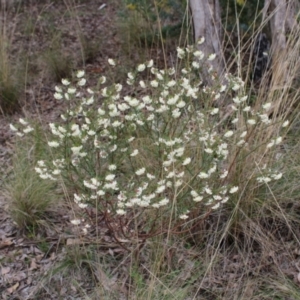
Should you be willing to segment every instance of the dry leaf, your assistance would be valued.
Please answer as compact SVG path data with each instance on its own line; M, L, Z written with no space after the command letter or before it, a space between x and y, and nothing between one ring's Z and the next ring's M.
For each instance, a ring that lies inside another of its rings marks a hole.
M43 253L39 248L35 247L33 249L33 253L38 254L43 254Z
M14 280L19 281L20 281L24 280L27 276L25 272L24 272L21 271L13 275Z
M34 257L31 261L30 268L29 270L33 270L37 269L37 266L35 258Z
M2 241L0 241L0 249L7 247L13 244L12 239L13 238L8 238L10 239L6 239Z
M10 295L11 294L15 291L16 291L19 286L19 285L18 281L16 284L7 289L7 291Z
M1 274L4 275L10 272L10 267L2 267L1 270Z

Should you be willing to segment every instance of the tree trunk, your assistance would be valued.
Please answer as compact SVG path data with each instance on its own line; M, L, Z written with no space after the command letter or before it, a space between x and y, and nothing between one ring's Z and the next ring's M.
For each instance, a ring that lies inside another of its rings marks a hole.
M288 61L287 36L287 32L293 32L296 28L297 25L296 18L297 5L295 0L265 0L265 3L263 13L263 21L266 17L268 13L269 15L272 39L272 67L273 81L276 81L276 85L282 86L286 81L287 72L283 72L283 70L286 71L288 67Z
M223 73L224 65L222 47L222 29L220 13L220 9L219 0L189 0L189 4L191 11L194 29L194 33L195 41L199 48L199 50L203 51L206 57L212 54L217 54L216 58L211 63L215 71L219 76ZM198 46L197 41L204 37L205 39L204 44ZM210 81L208 78L208 84ZM206 74L202 74L205 76Z

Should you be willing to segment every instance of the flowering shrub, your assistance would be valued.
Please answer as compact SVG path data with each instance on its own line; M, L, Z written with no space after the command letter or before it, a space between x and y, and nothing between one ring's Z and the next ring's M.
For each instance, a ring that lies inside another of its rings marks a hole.
M181 226L188 219L218 209L238 193L241 183L231 174L233 170L232 166L240 159L243 151L249 154L263 148L261 159L273 148L281 142L281 137L274 137L257 145L249 145L249 139L257 126L269 127L274 125L268 115L270 104L266 104L258 111L253 110L247 103L247 96L243 94L244 81L227 74L221 84L216 79L210 64L215 55L205 58L202 52L191 47L185 49L177 48L178 58L188 65L183 68L159 70L153 66L153 61L138 65L135 71L128 73L126 89L121 84L105 85L106 79L103 75L98 82L101 86L100 92L87 87L84 70L77 73L75 85L66 79L62 81L62 87L56 87L54 97L68 103L68 109L61 117L63 121L59 124L49 123L51 134L48 144L52 149L53 158L48 161L38 161L35 169L41 178L47 180L62 180L74 189L74 202L83 210L90 206L97 209L99 215L103 216L109 229L118 232L118 236L129 238L134 235L142 236L131 223L134 222L146 236ZM282 176L280 172L275 172L266 165L255 172L258 183L264 183L278 179ZM200 68L207 68L217 84L211 87L204 87L199 78ZM11 124L11 129L21 136L32 131L32 127L25 120L21 119L19 129ZM113 69L117 62L109 58L108 63ZM226 109L230 108L227 114L220 103L229 103ZM148 73L148 80L142 80L142 73Z

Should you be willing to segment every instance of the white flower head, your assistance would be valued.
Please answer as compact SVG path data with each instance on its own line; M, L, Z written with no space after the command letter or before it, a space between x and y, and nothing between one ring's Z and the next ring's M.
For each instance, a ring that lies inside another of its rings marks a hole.
M188 218L188 215L184 214L181 214L179 217L179 218L184 220Z
M146 85L144 81L142 79L139 83L142 88L146 88Z
M208 58L208 61L211 61L215 59L216 58L216 54L210 54Z
M153 79L150 83L151 86L154 87L158 87L158 81L154 80Z
M185 49L187 53L191 53L193 49L193 46L192 45L188 45Z
M191 193L192 197L197 197L198 195L198 194L195 190L191 190L190 195Z
M57 100L61 100L63 97L61 93L57 92L55 93L54 94L54 98Z
M137 71L139 72L143 72L146 68L145 64L140 64L139 66L138 64Z
M271 105L270 101L269 103L266 103L262 106L264 110L269 110L271 106Z
M152 66L150 70L152 74L156 75L158 73L158 69L153 67Z
M220 89L220 93L221 93L225 91L227 87L226 85L222 85Z
M14 131L15 132L19 130L13 125L11 124L8 126L10 126L10 130Z
M189 164L191 162L191 158L190 157L186 158L183 162L182 165L184 165L184 166Z
M164 78L161 73L157 73L156 76L157 79L159 80L163 80Z
M238 97L234 97L233 100L234 103L236 104L240 104L241 101L240 100Z
M248 96L244 96L240 98L240 102L245 102L247 100Z
M166 187L165 185L161 185L156 189L155 193L157 194L161 193L165 191Z
M220 176L220 179L223 179L227 177L228 173L227 169L226 171L225 169Z
M274 180L277 180L281 179L283 174L281 173L276 174L272 175L272 176Z
M23 124L21 125L27 126L28 124L28 122L21 118L19 118L19 123Z
M177 108L172 111L172 116L175 118L179 118L181 114L180 110Z
M168 69L168 74L170 75L174 75L175 73L175 68L173 67Z
M76 88L72 87L69 87L67 91L68 94L75 94L76 92Z
M243 131L243 132L240 136L240 138L244 138L247 134L247 131Z
M227 131L224 135L224 137L228 138L229 137L230 137L235 133L231 130Z
M200 50L196 51L192 54L200 60L203 59L204 55L205 54L201 51Z
M266 147L269 148L273 147L275 143L274 139L273 141L272 139L270 143L268 143Z
M69 221L74 225L78 225L82 222L80 221L82 220L76 219Z
M219 202L210 208L212 209L213 210L214 210L220 207L220 202Z
M204 179L209 177L209 175L208 174L204 172L200 172L198 175L198 177Z
M197 196L193 198L193 201L196 202L201 202L203 200L203 196Z
M118 209L117 211L116 209L116 213L119 215L125 215L126 213L126 211L122 209Z
M146 174L148 175L146 175L149 180L155 179L155 176L149 173Z
M196 61L193 61L192 63L192 67L196 69L199 69L200 68L200 64Z
M64 93L64 96L66 100L70 100L69 94L68 93Z
M73 155L77 155L81 152L79 151L83 148L82 144L81 146L75 147L71 147L71 151L73 152Z
M272 179L271 178L266 176L261 176L263 177L258 177L257 180L259 183L269 183Z
M267 114L263 114L259 115L260 118L262 123L269 124L271 122Z
M209 154L212 154L213 153L213 149L209 148L205 148L204 151Z
M205 39L206 38L202 37L198 40L197 44L198 42L198 45L200 45L204 43L205 41Z
M110 181L114 180L115 176L115 174L108 174L105 178L106 181Z
M86 105L90 105L94 103L94 96L91 96L91 97L87 99L85 103Z
M232 88L232 90L236 91L240 89L240 85L236 83L235 83Z
M135 98L131 98L128 102L129 105L133 107L136 107L140 104L139 100Z
M56 169L51 173L54 175L59 175L61 172L61 170L57 169Z
M66 79L62 79L62 84L66 86L68 86L70 83L70 81Z
M139 169L135 172L137 176L138 175L139 176L144 174L146 169L144 167L140 169Z
M138 149L136 149L129 155L133 157L135 156L139 153Z
M45 161L41 160L40 159L37 163L37 165L41 167L45 167L46 166Z
M59 147L59 143L56 141L49 141L48 143L49 147L51 147L55 148Z
M190 72L186 69L184 67L181 71L182 74L188 74Z
M104 84L106 81L106 77L105 76L101 76L99 80L99 81L100 84Z
M108 95L107 91L107 87L106 87L102 89L102 96L107 97Z
M76 75L78 77L76 78L81 78L85 75L85 71L83 70L79 70Z
M182 100L180 100L176 105L177 108L182 108L187 104Z
M256 120L252 119L250 119L246 122L250 125L255 125L256 124Z
M108 168L111 172L112 171L116 170L117 166L114 164L112 164L108 166Z
M94 91L92 89L88 88L87 91L89 94L94 94Z
M224 197L222 201L220 202L222 203L226 203L229 199L229 197Z
M165 198L159 201L160 206L163 206L169 203L169 199L167 198Z
M78 206L83 209L87 207L88 205L84 203L79 203ZM83 229L86 230L86 228ZM86 233L85 232L85 234L86 234Z
M147 68L149 68L153 67L154 61L153 63L153 59L151 59L147 64Z
M210 113L211 115L215 115L219 112L219 108L213 108L211 112Z
M176 85L176 81L174 80L172 80L168 82L167 85L168 87L172 87Z
M236 144L239 148L240 147L244 145L246 143L244 139L242 139Z
M55 91L59 93L62 93L62 89L60 87L56 86L55 87Z
M78 82L79 87L80 86L84 86L86 83L86 79L85 78L81 78Z
M282 125L283 128L288 126L289 125L289 121L287 119Z
M101 190L98 190L97 193L98 196L102 196L105 195L105 191Z
M177 57L181 59L184 57L185 53L185 52L182 48L178 47L177 48Z
M113 59L109 58L108 61L109 65L114 66L116 65L115 61Z
M33 127L29 126L28 126L22 130L24 131L22 132L27 133L32 132L34 130Z
M277 145L281 143L282 141L282 137L277 137L275 140L275 144Z
M230 195L231 194L236 193L238 191L238 187L237 186L235 186L233 187L229 190Z
M154 120L155 116L154 114L150 114L147 118L147 121L150 121Z

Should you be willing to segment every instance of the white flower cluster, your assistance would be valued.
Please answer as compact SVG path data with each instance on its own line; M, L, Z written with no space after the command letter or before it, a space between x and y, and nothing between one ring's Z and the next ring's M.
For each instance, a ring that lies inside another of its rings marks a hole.
M259 124L270 125L271 121L268 116L269 104L265 104L259 112L253 110L247 103L247 96L242 93L244 84L242 80L227 74L222 85L202 88L198 76L195 72L200 62L205 60L202 52L191 47L177 49L179 59L191 54L194 59L189 66L179 72L172 68L165 70L159 70L153 67L153 61L138 65L135 71L127 74L127 84L141 86L144 92L137 96L122 94L123 86L119 84L103 87L97 96L101 102L100 106L95 103L95 93L89 88L85 88L86 83L84 71L77 72L77 83L74 87L69 80L62 80L62 87L56 87L54 97L59 100L63 99L69 103L69 108L62 117L63 124L49 124L52 137L47 143L57 155L51 163L39 161L35 170L41 178L55 180L58 175L73 181L76 177L76 189L78 193L74 194L74 201L80 207L85 209L88 204L97 203L97 208L102 212L106 211L108 206L118 215L125 215L131 208L148 209L169 209L171 203L176 200L176 209L179 218L184 220L195 207L206 209L216 209L229 200L232 195L238 191L238 183L227 182L229 170L225 166L229 166L228 162L230 151L246 145L250 129ZM221 112L214 103L226 95L229 90L236 94L231 101L232 114L229 126L220 127ZM269 172L266 176L258 176L257 180L264 183L281 178L282 174ZM19 121L24 128L20 130L11 125L11 129L21 135L30 131L31 127L23 120ZM281 136L270 140L266 150L281 143ZM151 77L148 81L139 80L139 74L148 70ZM204 110L199 102L209 98L211 100ZM106 83L106 79L103 75L98 82L102 85ZM205 61L215 60L215 55L209 55ZM117 63L110 58L109 63L113 68Z
M27 134L33 131L34 129L28 122L21 118L18 120L22 127L19 129L14 126L15 125L10 124L10 130L16 133L17 136L22 137L25 135L23 134Z
M39 174L40 178L45 179L49 179L55 181L59 178L58 177L61 173L65 166L65 160L63 159L56 159L52 161L52 166L47 166L45 161L41 160L37 162L37 166L35 167L35 171Z

